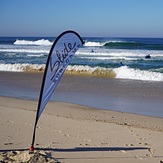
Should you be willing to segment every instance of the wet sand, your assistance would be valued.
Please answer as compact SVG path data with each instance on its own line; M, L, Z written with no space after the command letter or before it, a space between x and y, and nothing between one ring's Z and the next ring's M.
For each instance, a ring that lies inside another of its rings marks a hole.
M86 76L82 76L64 75L51 98L51 101L55 101L66 102L102 109L112 110L138 114L159 117L163 117L163 108L162 110L163 102L163 82L151 82L128 80L102 78ZM42 77L43 73L29 73L7 72L0 72L0 95L3 96L21 98L25 99L38 100L39 96L39 92L41 87Z

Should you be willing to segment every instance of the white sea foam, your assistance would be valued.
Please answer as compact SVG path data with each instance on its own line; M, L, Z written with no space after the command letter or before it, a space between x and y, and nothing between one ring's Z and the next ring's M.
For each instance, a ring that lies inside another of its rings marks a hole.
M46 55L44 54L29 54L26 56L31 57L42 57Z
M43 71L45 67L45 65L43 64L0 64L0 71L10 71L19 72L30 71L34 71L38 72L39 71Z
M130 68L126 66L121 66L123 67L115 68L114 70L116 73L116 78L131 79L137 80L152 81L163 81L163 74L158 72L145 71L136 69Z
M16 40L14 43L16 45L43 45L48 46L52 45L52 42L48 41L50 40L41 39L36 41L20 40Z
M108 43L116 43L123 42L125 41L115 40L111 40L109 41L101 42L89 41L85 41L84 46L97 47L95 46L99 47L97 46L103 46Z
M89 42L85 42L84 45L85 46L93 46L91 47L96 46L102 46L106 43L94 42L87 41Z
M91 52L92 49L79 49L76 54L80 55L84 54L84 55L105 56L121 57L143 57L143 58L148 54L152 55L151 56L151 60L154 57L163 57L163 51L158 51L140 50L142 51L138 50L121 50L117 49L119 50L109 49L103 49L97 48L99 49L95 49L94 52Z
M0 49L0 52L4 52L15 53L49 53L49 50L45 50L41 49L43 50L35 49L25 49L21 48L23 49Z
M101 57L93 56L89 57L85 56L87 57L81 56L83 57L78 57L82 59L96 60L118 60L116 59L121 60L133 60L131 61L136 60L140 59L139 58L135 58L123 57L117 57L119 58L115 57L111 57L105 56Z

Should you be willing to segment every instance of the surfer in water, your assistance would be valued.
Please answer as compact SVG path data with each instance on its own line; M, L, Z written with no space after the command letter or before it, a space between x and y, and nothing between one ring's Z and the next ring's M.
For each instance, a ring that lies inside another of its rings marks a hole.
M149 54L145 56L146 59L150 59L151 57Z
M120 67L125 65L121 62L119 64Z

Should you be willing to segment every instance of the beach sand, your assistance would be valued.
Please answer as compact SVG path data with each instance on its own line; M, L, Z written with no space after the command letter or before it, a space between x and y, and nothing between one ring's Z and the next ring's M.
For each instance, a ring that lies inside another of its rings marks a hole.
M33 129L36 113L37 103L37 99L26 99L6 97L0 96L0 159L7 162L14 160L13 162L30 162L29 160L40 158L40 162L50 162L73 163L100 163L98 162L106 163L110 162L115 163L157 163L163 160L163 144L162 140L163 134L163 119L158 117L146 116L115 111L100 109L93 107L65 102L49 102L39 120L37 125L35 145L36 151L35 158L28 153L32 139ZM100 86L101 91L100 96L103 94L109 97L118 97L122 96L128 99L134 99L136 103L142 96L143 91L143 100L150 101L153 99L153 104L156 100L161 101L162 93L159 89L161 84L157 84L155 89L152 87L153 94L149 94L149 87L154 84L150 83L145 83L146 87L139 85L134 84L136 88L130 87L128 83L129 90L126 90L122 85L127 83L121 83L118 87L119 89L113 89L112 85L111 85L109 94L107 94L108 88L104 89ZM34 74L26 75L25 79L28 82L21 80L21 73L11 73L5 78L5 73L0 73L4 75L0 80L1 85L5 86L0 90L5 92L6 87L14 89L28 94L28 92L37 92L40 87L40 82L33 77ZM75 80L69 84L68 90L72 84L74 95L78 94L78 91L90 95L90 89L95 92L95 85L90 85L90 78L86 78L88 82L83 84L83 78L77 77L76 78L81 85L77 88ZM60 85L55 92L62 95L64 84L68 82L72 78L68 76L63 78ZM110 84L119 83L115 80L110 80ZM96 79L100 83L106 79ZM28 84L31 78L33 85ZM22 85L26 85L24 89ZM37 75L41 78L41 75ZM74 98L73 94L71 97ZM155 97L154 99L150 97Z

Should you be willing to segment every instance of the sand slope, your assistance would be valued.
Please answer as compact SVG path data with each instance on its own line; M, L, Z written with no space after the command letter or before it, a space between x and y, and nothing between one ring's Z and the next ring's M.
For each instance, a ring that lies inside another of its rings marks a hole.
M83 106L66 103L49 102L40 119L37 128L35 146L37 155L36 158L45 159L49 159L48 161L68 163L100 163L98 162L106 163L110 162L115 163L157 163L163 159L163 144L162 140L163 134L163 120L160 118L149 117L130 114L120 112L116 112L104 110L99 110ZM28 152L32 138L33 127L35 116L35 112L37 105L37 101L32 101L17 99L2 97L0 97L0 143L0 159L4 161L8 159L15 159L15 162L23 159L27 162L29 161ZM48 158L40 158L44 156Z

